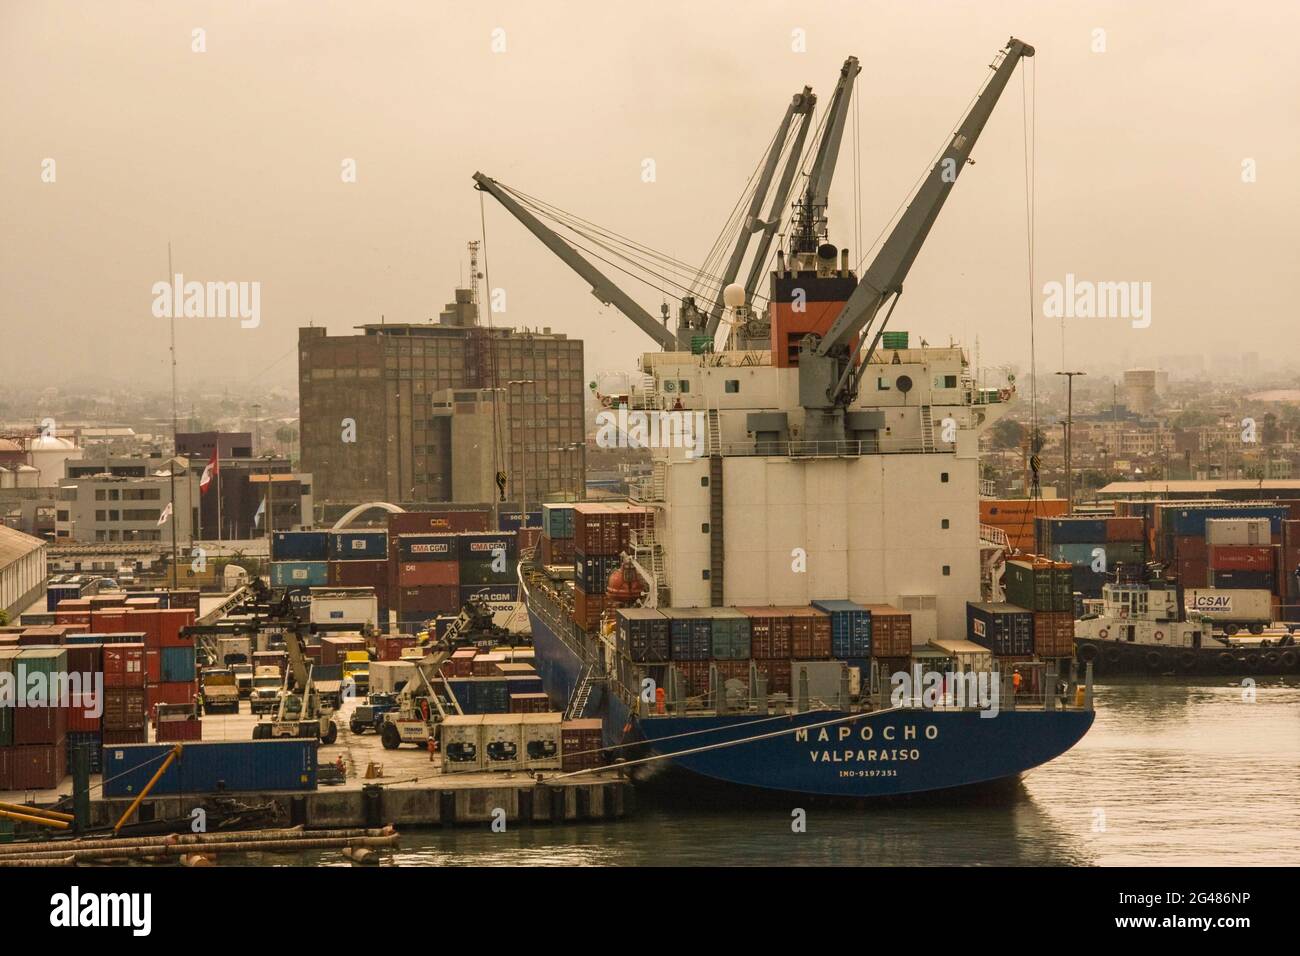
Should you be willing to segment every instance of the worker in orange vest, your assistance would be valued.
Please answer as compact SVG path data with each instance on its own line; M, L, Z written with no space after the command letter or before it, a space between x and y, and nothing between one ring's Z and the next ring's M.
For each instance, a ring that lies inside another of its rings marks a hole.
M1022 675L1018 669L1013 672L1012 684L1013 682L1013 693L1019 694L1022 682Z

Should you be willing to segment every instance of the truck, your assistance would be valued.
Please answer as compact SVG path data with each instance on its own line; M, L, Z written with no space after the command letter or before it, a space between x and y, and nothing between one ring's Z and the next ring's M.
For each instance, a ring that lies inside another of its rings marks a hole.
M279 668L273 665L263 665L255 667L252 688L250 694L250 709L253 714L275 713L278 709L284 680Z
M247 699L250 695L252 690L254 673L252 665L247 663L236 663L229 666L235 675L238 692L241 699Z
M231 669L223 667L207 667L201 673L201 684L205 714L237 714L239 710L239 694L235 675Z
M250 663L252 655L252 637L248 635L232 635L230 636L220 636L216 638L217 665L224 666Z
M370 660L367 651L348 651L342 666L342 677L345 682L351 680L359 697L368 693L369 685L369 670Z
M1261 634L1272 621L1272 596L1268 590L1258 589L1186 589L1184 593L1184 605L1190 619L1195 614L1230 636L1235 634L1244 627L1254 634Z

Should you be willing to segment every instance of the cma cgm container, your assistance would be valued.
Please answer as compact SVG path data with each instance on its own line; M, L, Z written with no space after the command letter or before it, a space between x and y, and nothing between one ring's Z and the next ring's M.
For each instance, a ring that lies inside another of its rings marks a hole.
M460 560L458 536L451 534L429 534L408 534L400 535L395 538L396 545L395 550L396 557L399 562L454 562Z
M863 606L850 601L840 600L820 600L812 602L812 606L828 614L831 620L831 656L837 659L866 658L871 656L872 634L872 613Z
M1034 654L1034 625L1032 613L1020 607L1007 603L984 603L968 602L967 607L968 640L991 650L996 656L1029 655Z
M324 560L317 561L274 561L271 565L271 572L272 585L278 587L320 587L328 585L329 578L328 563Z
M290 739L229 742L200 742L185 744L180 755L161 776L151 793L161 795L253 791L303 791L316 789L318 740L310 739ZM140 744L105 747L103 796L110 797L137 797L174 747L169 744Z
M329 558L329 531L286 531L272 533L271 558L272 562L290 561L295 562L323 562Z
M620 653L636 663L667 663L670 659L671 641L669 619L660 611L650 608L625 608L617 610L617 643Z
M328 533L328 559L336 561L365 560L376 560L386 558L388 553L388 536L386 531L345 531Z

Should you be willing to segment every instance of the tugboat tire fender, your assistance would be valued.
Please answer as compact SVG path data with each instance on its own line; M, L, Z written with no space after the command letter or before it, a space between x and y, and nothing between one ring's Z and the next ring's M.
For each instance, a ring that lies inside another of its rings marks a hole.
M1286 669L1291 669L1295 667L1297 659L1296 651L1287 650L1281 654L1281 662Z
M1223 652L1219 654L1217 659L1221 669L1228 670L1232 668L1234 664L1234 660L1231 654L1227 652Z
M1196 659L1195 655L1190 652L1185 652L1180 655L1179 660L1180 667L1184 670L1190 671L1195 668Z
M1104 627L1099 630L1098 635L1099 639L1106 639L1108 636L1108 628Z
M1080 646L1078 657L1085 663L1091 663L1098 657L1098 650L1096 646L1091 644L1084 644Z
M1155 670L1160 668L1162 664L1162 657L1157 651L1151 651L1146 654L1145 659L1148 668Z
M1276 668L1279 663L1279 655L1275 652L1267 653L1264 658L1265 664L1270 668Z

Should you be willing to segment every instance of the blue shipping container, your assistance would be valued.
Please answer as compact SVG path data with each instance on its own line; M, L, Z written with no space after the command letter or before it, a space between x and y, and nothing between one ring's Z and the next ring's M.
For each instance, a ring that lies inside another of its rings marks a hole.
M1172 521L1166 520L1165 530L1179 536L1194 536L1203 537L1206 532L1206 521L1210 519L1235 518L1269 518L1271 534L1279 534L1281 530L1281 522L1289 518L1289 509L1285 506L1262 506L1224 505L1207 507L1179 509L1172 515Z
M196 673L196 656L195 647L161 647L160 663L161 667L161 680L166 683L177 682L188 682L194 680Z
M871 657L872 623L870 610L853 602L841 600L821 600L812 602L813 607L828 614L831 619L832 657L837 659L866 658Z
M671 659L680 661L699 660L709 660L712 650L712 623L708 618L682 617L672 616L672 612L664 611L670 618Z
M325 531L298 531L294 532L275 532L272 538L271 561L294 561L299 562L328 560L329 554L329 533Z
M65 644L71 645L76 644L105 644L128 643L145 643L146 635L142 632L123 632L119 633L97 634L69 634L65 636Z
M334 560L382 560L388 558L388 537L386 531L353 531L331 532L329 536L329 559Z
M272 585L278 587L322 587L328 585L328 562L323 561L278 561L271 564Z
M1097 542L1105 542L1107 538L1107 528L1105 519L1077 518L1047 518L1051 545Z
M261 791L305 791L317 789L317 741L313 739L292 739L230 742L196 742L184 744L181 754L162 775L152 793L158 795ZM117 745L106 747L103 754L104 770L103 797L137 797L176 745L168 743Z

